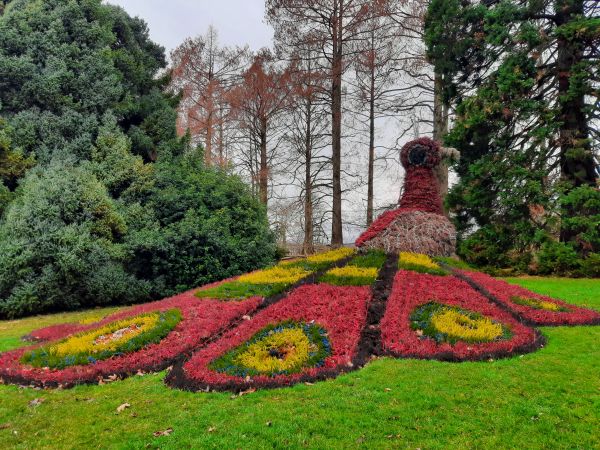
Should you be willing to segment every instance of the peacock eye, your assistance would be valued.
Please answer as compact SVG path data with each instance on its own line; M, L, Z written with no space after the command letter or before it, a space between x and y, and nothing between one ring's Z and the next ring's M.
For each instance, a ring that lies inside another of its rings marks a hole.
M424 146L417 144L410 149L408 156L408 160L411 165L416 166L422 166L426 165L428 158L428 149Z
M325 330L317 325L291 321L287 321L266 327L260 331L249 340L210 363L213 370L233 376L256 376L261 375L274 377L278 375L298 373L306 369L321 367L324 363L325 359L331 355L331 346Z

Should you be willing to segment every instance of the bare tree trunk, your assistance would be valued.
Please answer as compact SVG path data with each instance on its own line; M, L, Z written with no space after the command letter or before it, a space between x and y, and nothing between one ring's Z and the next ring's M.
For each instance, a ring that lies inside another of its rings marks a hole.
M261 120L260 137L260 159L259 182L259 193L261 202L265 205L269 204L268 203L268 180L269 174L267 150L267 124L266 120Z
M302 251L304 255L310 255L314 253L314 227L312 195L313 194L312 179L312 173L311 169L312 163L312 147L311 142L312 120L312 106L310 101L309 101L306 108L307 116L305 140L305 187L304 210L304 239Z
M443 100L443 79L441 74L436 70L434 81L434 120L433 139L441 143L448 131L448 110ZM445 198L448 193L449 187L449 171L448 162L443 160L435 169L435 174L437 179L442 200Z
M342 95L342 81L343 63L342 34L343 26L342 21L343 13L340 9L336 17L334 27L332 73L332 170L333 197L332 202L332 228L331 245L335 247L343 246L342 200L341 175L341 143ZM340 7L343 2L340 1Z
M560 163L562 179L568 183L572 188L586 185L595 186L596 182L595 163L589 140L590 133L585 111L585 96L583 92L579 93L572 92L572 78L574 69L584 58L584 44L576 41L575 38L559 37L557 57L558 88L560 103L559 121L561 125L559 134L560 138ZM572 21L584 14L584 0L556 0L556 17L557 25L560 26ZM561 230L561 241L568 242L574 237L572 232L565 230ZM578 211L564 211L567 217L577 216Z
M212 166L212 142L213 138L212 119L212 111L208 114L206 134L205 147L205 162L206 166Z
M225 167L224 146L224 135L223 112L223 107L224 106L220 105L219 122L219 140L218 144L219 164L221 167Z
M367 226L371 225L374 219L374 171L375 149L375 68L373 64L371 67L370 94L369 102L370 104L369 117L369 147L368 170L368 182L367 205Z

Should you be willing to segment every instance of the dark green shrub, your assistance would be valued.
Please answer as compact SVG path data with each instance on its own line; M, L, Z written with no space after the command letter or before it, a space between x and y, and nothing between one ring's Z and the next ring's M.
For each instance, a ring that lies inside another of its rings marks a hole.
M510 241L505 233L495 227L489 226L481 228L459 242L457 250L458 254L468 263L478 267L489 266L504 267L509 264L509 259L505 254L510 248Z
M272 263L276 251L264 208L239 178L223 170L204 168L197 158L180 156L189 153L189 136L178 140L175 127L177 98L161 92L169 78L156 76L166 65L163 49L149 40L147 26L139 19L129 17L121 8L96 0L77 1L59 0L38 1L15 0L0 18L0 262L0 318L106 304L139 302L168 295ZM25 175L34 163L34 153L38 164L33 173Z
M250 192L248 187L238 177L220 169L204 167L200 157L176 157L156 163L154 183L137 219L142 221L125 239L132 258L129 268L136 276L149 282L155 296L167 295L266 266L274 262L276 254L274 239L269 227L265 208Z
M43 171L37 169L26 177L16 200L11 203L0 226L0 318L11 318L29 314L117 303L128 303L148 299L149 284L128 273L124 264L128 256L122 237L127 231L127 226L114 201L108 194L105 187L87 170L65 164L56 164Z
M587 257L580 262L580 274L585 277L595 278L600 276L600 253L590 253Z
M552 241L543 245L541 250L538 255L538 273L543 275L556 274L566 276L572 276L576 274L580 266L580 257L571 245L559 242Z

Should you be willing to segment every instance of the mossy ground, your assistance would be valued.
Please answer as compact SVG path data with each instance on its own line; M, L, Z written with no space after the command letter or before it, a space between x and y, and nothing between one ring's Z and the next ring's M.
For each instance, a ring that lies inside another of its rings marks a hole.
M233 399L230 394L195 394L169 389L162 384L164 373L143 376L101 386L81 386L71 390L41 391L0 385L0 448L287 448L291 447L332 448L599 448L600 441L596 431L600 415L600 381L596 375L600 368L600 327L558 327L541 329L548 339L548 345L536 353L499 361L476 363L446 363L431 361L379 359L363 369L326 382L258 392ZM538 292L551 295L575 304L600 309L600 280L577 280L526 278L509 280ZM18 338L38 327L100 314L96 310L85 313L56 315L0 323L0 352L23 345ZM174 429L169 436L154 437L153 432ZM117 407L127 402L132 406L117 414ZM37 407L29 404L35 399L44 399Z

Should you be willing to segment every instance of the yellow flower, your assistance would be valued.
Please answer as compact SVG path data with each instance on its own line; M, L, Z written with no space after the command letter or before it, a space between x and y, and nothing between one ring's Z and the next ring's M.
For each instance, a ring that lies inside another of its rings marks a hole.
M356 252L350 248L343 247L338 249L316 254L307 258L307 261L313 263L328 263L335 262L350 256Z
M413 253L409 252L401 252L399 256L399 260L400 264L416 265L431 269L440 269L440 266L436 263L428 256L424 254Z
M466 315L454 310L446 309L442 309L432 315L431 323L440 333L470 341L491 341L499 337L503 334L503 329L501 324L497 323L486 317L475 319L471 318Z
M237 362L245 367L261 372L277 372L284 371L302 364L308 360L311 344L309 339L301 328L290 328L276 332L262 340L250 345L247 350L238 356Z
M556 312L559 311L566 311L567 309L557 304L552 302L533 298L513 297L512 301L520 305L527 306L531 307L535 309L539 309Z
M241 276L238 280L239 282L255 284L292 284L312 273L300 267L294 267L276 266L271 268L248 274Z
M346 266L339 268L334 268L328 271L326 275L330 275L338 277L362 277L376 278L378 274L378 268L365 268L353 266Z
M539 301L537 304L541 309L553 311L557 311L561 309L560 306L552 302L546 301Z
M88 352L91 354L98 353L107 350L114 350L121 344L146 331L155 327L159 319L159 313L157 313L114 322L93 331L80 333L49 348L49 353L59 357Z
M85 318L79 321L78 323L84 325L88 325L101 321L106 315L102 314L104 315L96 315Z

